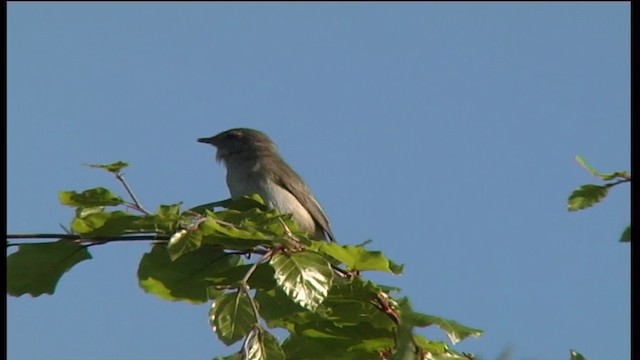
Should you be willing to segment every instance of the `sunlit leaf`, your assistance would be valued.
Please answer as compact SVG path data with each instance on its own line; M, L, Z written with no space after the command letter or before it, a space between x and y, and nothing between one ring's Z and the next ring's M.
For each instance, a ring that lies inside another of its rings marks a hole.
M576 351L574 350L570 350L570 359L573 360L586 360L584 356Z
M280 253L272 257L270 264L274 268L276 281L285 293L295 302L307 309L314 311L327 295L332 281L332 271L329 264L323 257L316 253L310 252L300 252L298 253Z
M464 339L471 336L474 337L478 337L482 335L482 330L471 328L463 325L455 321L445 319L435 316L423 314L415 312L407 313L403 313L402 316L403 321L406 317L414 325L420 327L426 327L431 325L435 325L445 332L453 345Z
M56 242L35 244L23 244L18 247L18 251L8 256L6 265L7 275L7 293L13 296L20 296L24 294L29 294L35 297L44 294L53 294L57 284L63 274L79 263L92 257L85 247L73 241L63 239Z
M286 358L284 353L275 337L268 332L258 327L255 327L247 338L244 345L243 352L244 354L243 359L250 360L285 360Z
M242 258L237 255L226 254L212 246L205 246L174 261L171 260L164 245L158 244L153 246L151 252L145 254L141 259L138 270L139 285L147 292L155 295L163 299L173 301L182 300L194 303L202 303L207 301L211 295L207 289L213 285L208 279L217 275L240 264Z
M325 253L344 264L350 269L359 271L372 270L387 272L395 274L401 274L403 266L394 263L385 257L383 253L378 251L370 251L360 246L340 245L336 243L322 242L314 242L314 246L320 251Z
M568 211L574 211L581 210L592 206L602 200L608 193L608 188L605 186L601 186L588 184L582 186L573 192L570 196L568 200Z
M230 345L247 336L256 323L251 304L249 299L244 292L239 291L225 294L218 297L213 303L209 312L209 319L213 330L224 344Z
M107 189L100 187L97 188L89 189L79 193L75 191L63 191L59 192L59 200L61 204L74 207L86 207L109 206L115 206L123 204L125 202L120 198Z
M71 228L74 233L80 234L88 238L99 237L120 236L118 235L137 233L153 233L157 232L156 217L144 215L132 215L124 211L119 210L111 212L101 212L91 213L81 218L74 218L71 224Z
M85 164L85 166L102 169L106 170L113 173L118 173L124 168L128 167L128 163L121 161L119 161L114 163L108 164Z

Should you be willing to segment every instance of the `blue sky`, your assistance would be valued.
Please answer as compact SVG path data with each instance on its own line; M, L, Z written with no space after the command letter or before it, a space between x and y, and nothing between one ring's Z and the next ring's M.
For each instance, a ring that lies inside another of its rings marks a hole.
M454 348L494 359L507 346L515 359L566 359L572 347L591 359L630 359L630 246L616 242L629 220L629 187L619 185L599 206L577 213L566 212L566 198L575 187L597 181L572 160L577 153L602 172L630 169L630 27L629 3L176 3L8 3L7 67L7 224L9 233L56 232L73 217L72 209L58 205L57 192L103 186L125 195L117 182L106 173L81 166L86 163L130 162L125 175L146 208L182 201L187 207L228 197L222 165L215 163L213 149L194 140L234 127L254 127L270 135L289 164L303 176L326 211L339 242L355 244L372 238L372 246L406 267L402 276L371 275L370 280L401 287L418 311L449 318L486 331L482 338L465 340ZM79 264L63 277L54 296L7 298L8 359L205 359L234 352L239 346L224 347L210 330L207 317L208 306L166 302L143 292L136 283L137 263L149 245L141 243L92 247L93 260ZM436 329L422 333L441 339Z

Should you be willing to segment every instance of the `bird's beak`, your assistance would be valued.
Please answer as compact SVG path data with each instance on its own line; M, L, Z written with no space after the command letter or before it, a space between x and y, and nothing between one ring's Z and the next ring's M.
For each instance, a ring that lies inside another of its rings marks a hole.
M211 144L214 145L214 137L204 138L198 138L197 141L201 143Z

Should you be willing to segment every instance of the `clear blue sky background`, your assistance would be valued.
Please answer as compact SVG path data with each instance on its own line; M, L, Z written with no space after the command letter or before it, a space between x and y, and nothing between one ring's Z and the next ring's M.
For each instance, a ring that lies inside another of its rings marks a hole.
M106 173L81 166L85 163L130 162L126 176L146 208L182 201L186 207L228 197L222 166L214 162L214 150L194 140L240 125L268 132L287 161L304 177L328 213L339 242L355 244L373 238L372 246L406 267L403 276L369 276L378 282L401 287L419 311L452 319L486 331L482 338L463 341L454 348L494 360L503 348L511 347L513 359L567 359L573 347L591 359L628 359L630 355L630 246L616 242L629 220L629 186L616 187L602 204L582 212L568 213L565 202L573 188L596 181L572 159L579 153L600 171L630 169L630 19L628 3L215 3L174 3L9 3L8 8L8 205L8 232L56 232L73 217L73 210L58 204L57 192L103 186L125 195L117 182ZM206 359L238 350L239 344L225 349L208 327L208 306L166 302L143 292L136 283L137 264L149 243L93 246L93 260L79 264L63 277L54 296L8 298L8 357L12 360L51 359ZM443 338L437 329L423 332L428 336Z

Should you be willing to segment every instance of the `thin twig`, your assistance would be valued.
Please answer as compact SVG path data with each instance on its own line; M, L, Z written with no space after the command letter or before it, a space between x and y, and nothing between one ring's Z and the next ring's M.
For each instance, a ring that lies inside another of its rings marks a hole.
M8 239L58 239L75 240L81 243L102 244L111 242L126 241L159 241L166 242L171 238L166 235L128 235L105 237L83 237L82 235L74 234L9 234L5 237ZM6 247L20 245L20 243L8 243Z
M125 189L131 198L136 208L142 212L147 215L151 215L149 214L151 213L144 209L144 208L138 200L134 194L126 181L120 172L116 172L115 177L122 183L125 188Z
M617 181L610 183L605 184L606 187L609 188L616 185L627 182L630 182L631 180L631 178L629 177L627 178L621 179Z
M246 294L251 304L254 315L256 319L256 324L259 324L260 320L259 313L257 307L254 300L249 293L248 281L251 276L255 271L260 264L264 262L269 260L273 254L273 249L269 249L260 259L257 260L247 272L241 281L240 289Z

